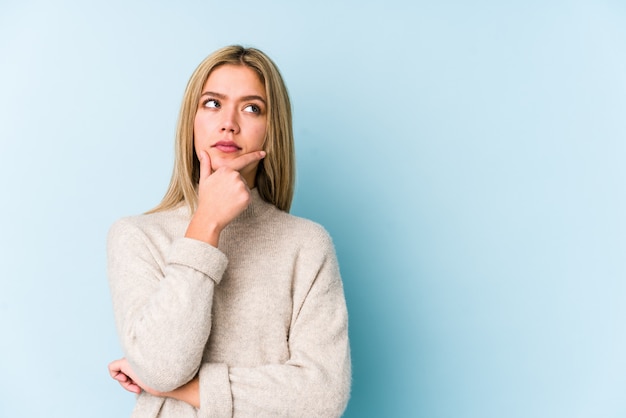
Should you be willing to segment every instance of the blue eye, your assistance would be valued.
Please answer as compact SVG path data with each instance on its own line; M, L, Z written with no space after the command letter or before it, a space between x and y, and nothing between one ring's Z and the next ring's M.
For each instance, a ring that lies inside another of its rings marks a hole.
M219 102L217 100L213 99L208 99L208 100L204 102L204 107L211 108L219 108L220 106Z
M244 111L253 113L257 113L257 114L261 113L261 110L259 106L252 104L248 105L244 108Z

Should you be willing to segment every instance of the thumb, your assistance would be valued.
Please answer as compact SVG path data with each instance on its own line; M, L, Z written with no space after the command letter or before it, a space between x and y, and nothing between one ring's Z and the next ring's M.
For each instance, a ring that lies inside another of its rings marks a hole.
M200 179L209 177L212 173L213 172L212 168L211 161L209 154L205 150L201 150L199 155L200 167Z

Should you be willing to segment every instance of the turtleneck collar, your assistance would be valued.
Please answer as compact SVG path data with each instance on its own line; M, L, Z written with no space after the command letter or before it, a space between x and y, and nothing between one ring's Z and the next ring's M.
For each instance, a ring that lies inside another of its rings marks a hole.
M237 216L234 221L243 221L259 217L274 207L273 205L263 200L257 188L256 187L250 190L251 199L249 204L245 210Z

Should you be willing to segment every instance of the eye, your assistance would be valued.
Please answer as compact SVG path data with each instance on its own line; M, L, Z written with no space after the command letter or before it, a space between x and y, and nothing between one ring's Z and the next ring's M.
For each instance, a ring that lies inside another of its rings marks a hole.
M248 104L244 109L245 112L255 113L256 114L260 114L261 112L261 108L258 106L254 104Z
M219 108L220 106L219 102L217 100L213 99L207 99L203 104L204 107L211 108Z

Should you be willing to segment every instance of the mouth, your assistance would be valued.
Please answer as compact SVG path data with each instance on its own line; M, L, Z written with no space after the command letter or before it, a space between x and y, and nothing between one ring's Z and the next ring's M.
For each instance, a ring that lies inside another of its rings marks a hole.
M235 142L231 141L218 141L211 146L211 148L215 148L222 152L227 153L231 153L236 152L241 150L241 149Z

